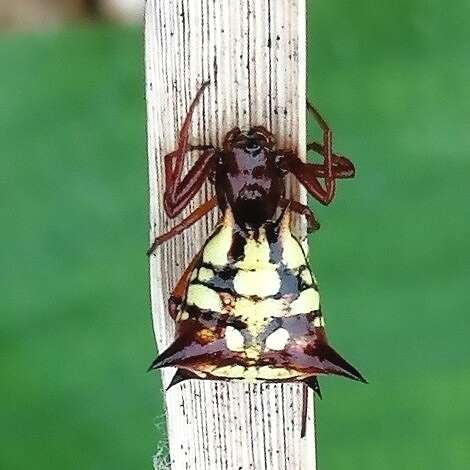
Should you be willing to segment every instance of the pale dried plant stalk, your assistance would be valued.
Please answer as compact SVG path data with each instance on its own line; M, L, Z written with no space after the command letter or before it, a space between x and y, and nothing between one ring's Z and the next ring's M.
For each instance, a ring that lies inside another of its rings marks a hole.
M265 125L278 137L279 148L296 148L301 158L305 158L305 77L306 73L305 20L305 0L148 0L146 8L146 61L150 195L151 239L182 219L170 221L161 208L164 182L162 157L175 148L176 139L190 102L203 81L212 81L194 115L191 142L219 145L225 133L235 126ZM306 437L301 439L302 405L302 384L275 385L195 381L189 381L175 387L165 395L171 468L175 470L189 469L194 470L311 470L315 468L315 442L313 408L313 398L310 392ZM161 247L151 259L151 283L152 307L156 340L160 352L173 340L174 324L167 312L167 299L178 278L213 228L217 218L215 213L179 237ZM212 190L208 185L196 198L182 217L204 200ZM305 202L305 194L295 185L289 189L301 200ZM166 386L173 375L173 370L163 372L163 381ZM305 237L305 226L299 221L296 228L299 236ZM188 156L188 168L194 161L194 156Z

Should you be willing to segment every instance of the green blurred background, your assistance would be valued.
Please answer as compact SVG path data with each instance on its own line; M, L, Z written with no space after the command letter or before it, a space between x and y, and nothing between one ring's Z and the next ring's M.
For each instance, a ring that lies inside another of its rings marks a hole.
M468 184L470 141L470 3L466 1L398 0L394 2L317 0L309 4L309 93L335 128L337 149L351 156L358 167L357 180L341 183L335 204L327 209L317 208L323 229L312 238L314 265L320 279L331 342L368 376L369 387L331 378L322 380L325 399L318 406L318 433L320 469L470 469L470 382L468 329L470 205ZM144 370L154 352L149 310L147 261L143 253L147 244L147 198L142 34L140 28L90 24L51 32L0 35L1 252L0 348L1 376L0 433L0 468L7 470L45 469L90 470L151 468L151 455L165 438L158 379Z

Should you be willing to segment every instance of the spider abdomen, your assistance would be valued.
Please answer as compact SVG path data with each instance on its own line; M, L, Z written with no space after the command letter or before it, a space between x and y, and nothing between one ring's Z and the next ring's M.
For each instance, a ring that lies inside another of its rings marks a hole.
M359 373L327 345L317 283L310 270L305 253L300 243L292 234L289 227L289 210L277 222L268 222L255 230L240 231L228 209L223 221L206 243L199 263L192 273L184 302L176 319L177 330L175 342L153 363L153 368L170 366L177 367L198 378L225 380L273 381L303 381L320 374L334 373L362 379Z

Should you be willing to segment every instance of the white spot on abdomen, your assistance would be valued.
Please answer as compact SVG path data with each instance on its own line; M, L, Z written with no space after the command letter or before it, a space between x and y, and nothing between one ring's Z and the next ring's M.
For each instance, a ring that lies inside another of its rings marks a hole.
M286 329L280 328L272 333L266 340L265 346L269 349L275 351L281 351L285 349L289 340L290 336L289 332Z
M305 314L319 310L320 306L320 301L319 294L314 288L310 288L301 292L299 296L291 305L291 315L300 315Z
M244 338L241 332L229 325L225 330L225 338L228 349L234 352L243 352L244 348Z

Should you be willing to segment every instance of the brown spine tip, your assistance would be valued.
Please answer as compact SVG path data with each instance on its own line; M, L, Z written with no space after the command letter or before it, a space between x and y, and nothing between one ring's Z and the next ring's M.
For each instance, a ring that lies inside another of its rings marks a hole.
M339 375L364 383L368 383L367 381L357 369L348 362L333 349L328 345L323 345L319 356L325 371L325 373Z
M156 358L150 367L148 371L159 369L165 367L170 367L177 364L179 362L184 358L185 345L181 339L182 338L178 338L161 354Z

